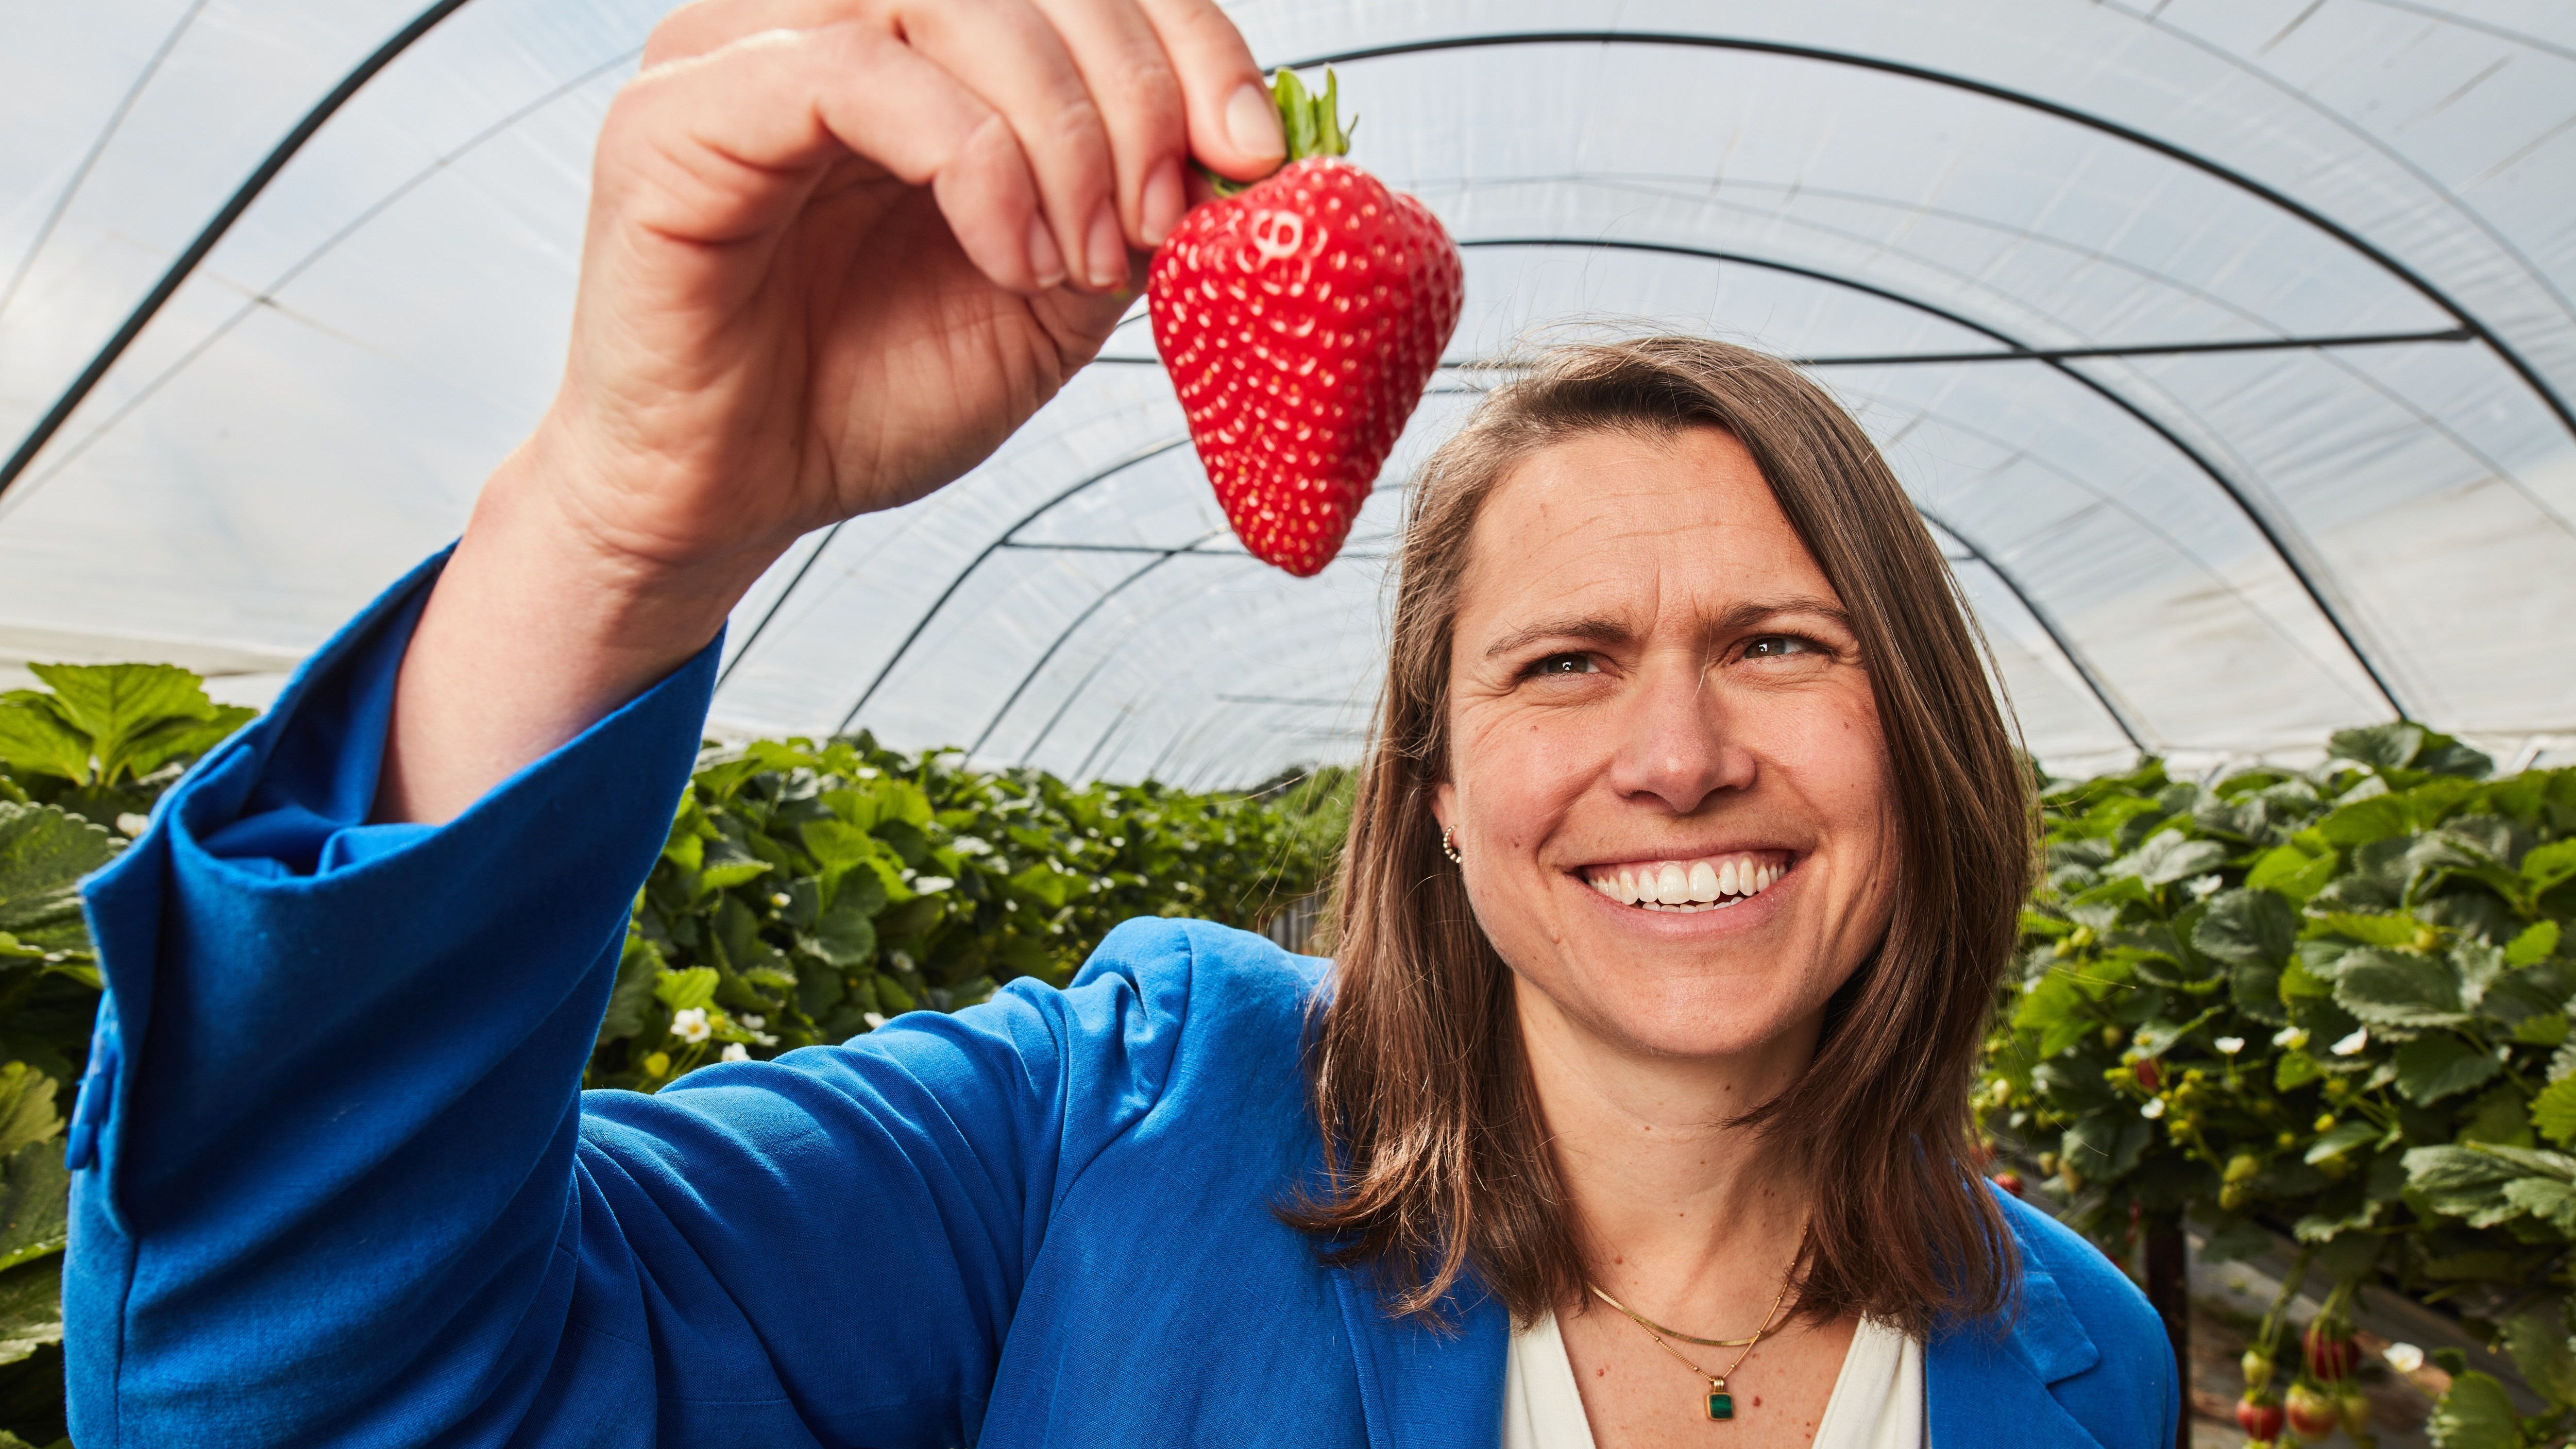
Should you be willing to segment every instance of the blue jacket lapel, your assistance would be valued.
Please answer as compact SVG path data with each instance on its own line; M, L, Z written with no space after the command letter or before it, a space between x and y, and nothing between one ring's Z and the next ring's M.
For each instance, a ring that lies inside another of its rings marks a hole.
M1471 1289L1452 1297L1457 1323L1447 1332L1390 1316L1359 1270L1337 1269L1332 1272L1346 1328L1352 1342L1371 1449L1492 1449L1500 1443L1505 1361L1510 1325L1500 1301Z
M2099 1441L2058 1402L2048 1387L2094 1366L2102 1356L2051 1277L2026 1249L2022 1257L2021 1312L2006 1332L1994 1320L1981 1320L1941 1332L1926 1347L1927 1436L1930 1449L1965 1449L2006 1441L2019 1445L2098 1449Z

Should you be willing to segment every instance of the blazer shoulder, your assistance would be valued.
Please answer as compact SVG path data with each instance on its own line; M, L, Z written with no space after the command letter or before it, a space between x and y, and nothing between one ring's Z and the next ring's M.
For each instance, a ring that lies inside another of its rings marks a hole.
M2094 1245L2048 1214L1997 1189L2006 1220L2029 1266L2046 1275L2105 1357L2124 1358L2142 1348L2160 1348L2167 1342L2162 1322L2136 1283Z
M1324 959L1294 955L1259 934L1191 918L1137 917L1117 925L1102 940L1068 988L1077 991L1104 980L1124 981L1148 1007L1180 1012L1275 1013L1286 1008L1301 1017L1323 987L1330 964Z

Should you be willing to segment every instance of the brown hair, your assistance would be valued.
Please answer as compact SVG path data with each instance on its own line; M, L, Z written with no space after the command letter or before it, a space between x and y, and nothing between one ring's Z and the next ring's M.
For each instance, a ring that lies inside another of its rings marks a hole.
M1333 1239L1335 1260L1374 1266L1393 1312L1439 1319L1446 1294L1472 1273L1523 1322L1582 1298L1585 1271L1520 1045L1510 972L1477 926L1459 873L1444 859L1430 802L1448 770L1452 630L1471 528L1486 498L1520 460L1551 443L1606 428L1660 437L1706 425L1740 440L1844 606L1870 676L1887 752L1899 860L1890 927L1875 951L1830 1002L1814 1060L1788 1090L1744 1116L1809 1175L1817 1194L1799 1279L1798 1314L1822 1322L1856 1311L1916 1332L2009 1306L2016 1277L2011 1239L1975 1168L1967 1093L2033 866L2031 804L2006 717L1988 683L1981 644L1943 559L1878 449L1830 395L1788 364L1745 348L1680 336L1554 349L1492 395L1415 478L1401 552L1389 671L1335 892L1335 984L1309 1052L1311 1100L1333 1168L1322 1188L1285 1212L1291 1223Z

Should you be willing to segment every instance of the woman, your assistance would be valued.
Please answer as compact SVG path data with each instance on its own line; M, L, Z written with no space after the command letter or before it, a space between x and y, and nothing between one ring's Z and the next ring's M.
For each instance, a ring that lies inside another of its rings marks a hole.
M909 1016L846 1046L709 1069L657 1096L577 1093L632 899L687 778L727 610L789 541L819 524L923 495L991 450L1106 337L1137 257L1180 216L1186 155L1239 178L1276 164L1278 127L1241 40L1203 0L707 1L666 21L604 129L570 364L546 421L489 482L467 531L318 654L267 718L209 758L88 896L110 991L77 1116L67 1338L75 1432L86 1449L150 1443L1605 1445L2169 1444L2177 1402L2164 1336L2125 1278L2060 1228L1985 1191L1968 1162L1964 1091L2028 867L2022 785L1947 576L1886 468L1846 417L1792 371L1739 350L1675 339L1559 354L1495 398L1417 481L1381 725L1350 841L1332 966L1200 923L1131 922L1063 993L1022 982L965 1013Z

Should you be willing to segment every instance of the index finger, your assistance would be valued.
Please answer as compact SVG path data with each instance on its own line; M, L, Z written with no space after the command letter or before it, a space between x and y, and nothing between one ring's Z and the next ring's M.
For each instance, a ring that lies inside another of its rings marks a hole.
M1275 100L1239 31L1212 0L1140 0L1140 6L1154 29L1179 78L1186 106L1191 150L1208 168L1235 180L1254 180L1274 170L1285 160L1286 146Z

